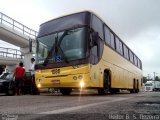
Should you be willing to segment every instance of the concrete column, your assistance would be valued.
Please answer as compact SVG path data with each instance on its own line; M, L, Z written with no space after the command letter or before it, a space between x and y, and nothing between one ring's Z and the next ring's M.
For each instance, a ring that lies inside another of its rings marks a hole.
M27 47L25 48L20 48L20 50L24 56L24 61L23 59L24 63L24 66L27 72L30 68L31 66L31 61L29 60L33 57L33 53L29 51L29 48Z
M32 43L32 51L34 55L36 52L36 47L37 43L36 45L36 40L33 40Z
M24 66L26 71L28 71L30 69L31 65L31 58L33 57L32 54L33 53L28 53L30 54L24 54Z

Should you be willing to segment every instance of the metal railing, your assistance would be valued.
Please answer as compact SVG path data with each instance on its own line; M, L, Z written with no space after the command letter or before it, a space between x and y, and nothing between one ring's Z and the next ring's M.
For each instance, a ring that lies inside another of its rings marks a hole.
M12 58L17 59L23 59L24 57L20 51L20 50L15 49L7 48L0 47L0 57Z
M13 19L6 15L0 12L0 24L2 24L6 26L7 27L11 28L11 29L19 32L22 33L22 34L27 36L33 39L35 39L38 33L37 31L33 30L26 26Z

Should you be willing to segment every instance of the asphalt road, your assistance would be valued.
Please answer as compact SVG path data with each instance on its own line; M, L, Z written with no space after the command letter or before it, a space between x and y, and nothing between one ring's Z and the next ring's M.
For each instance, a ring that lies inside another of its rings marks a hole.
M160 120L160 92L146 92L135 94L123 93L111 95L111 94L100 96L95 93L86 94L85 92L80 95L76 93L71 94L73 95L68 96L64 96L58 93L54 94L49 93L51 94L44 93L40 95L34 95L36 96L31 95L11 96L0 96L0 119L6 120L6 118L8 118L13 120L20 119L18 120L27 119L25 120L32 119L30 120L35 119L39 120L43 119L64 120L62 119L69 120L108 120L106 119L115 120Z

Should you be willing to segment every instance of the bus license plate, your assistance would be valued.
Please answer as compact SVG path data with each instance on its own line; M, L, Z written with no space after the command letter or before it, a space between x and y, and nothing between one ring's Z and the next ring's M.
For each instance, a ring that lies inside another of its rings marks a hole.
M60 80L52 80L52 84L60 84Z

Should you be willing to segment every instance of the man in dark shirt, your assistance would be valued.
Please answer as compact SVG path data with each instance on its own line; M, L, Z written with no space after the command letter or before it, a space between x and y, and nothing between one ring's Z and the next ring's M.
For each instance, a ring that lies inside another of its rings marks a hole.
M25 69L24 69L22 61L21 63L20 61L19 66L16 67L14 75L15 79L15 89L16 95L20 95L21 88L23 83L23 78L25 73Z

